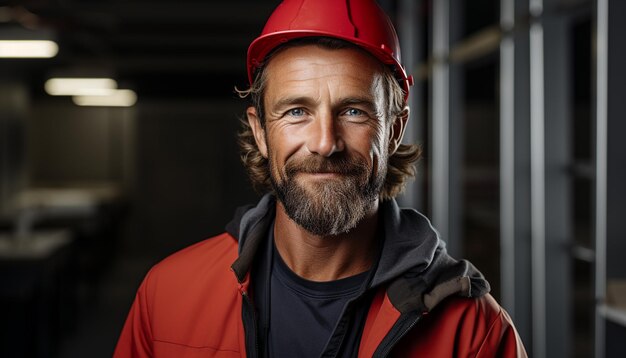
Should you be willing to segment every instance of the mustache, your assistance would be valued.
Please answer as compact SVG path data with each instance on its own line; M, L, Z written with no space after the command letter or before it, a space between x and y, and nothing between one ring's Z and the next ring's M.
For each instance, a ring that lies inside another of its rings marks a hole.
M334 173L349 176L357 176L362 174L367 171L367 165L363 161L345 156L337 156L325 157L314 155L299 159L293 159L287 162L285 166L285 171L288 176L292 176L298 173Z

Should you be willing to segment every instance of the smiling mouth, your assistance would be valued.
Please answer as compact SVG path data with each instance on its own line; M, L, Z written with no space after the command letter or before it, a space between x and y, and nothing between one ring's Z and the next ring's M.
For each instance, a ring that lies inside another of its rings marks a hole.
M330 177L335 176L343 176L346 174L339 172L302 172L299 174L304 174L314 176L320 176L324 177L326 176Z
M301 178L308 178L313 180L334 179L345 178L349 175L348 174L340 172L335 171L333 172L323 171L325 172L317 172L301 171L303 172L299 172L295 175L297 176L301 174Z

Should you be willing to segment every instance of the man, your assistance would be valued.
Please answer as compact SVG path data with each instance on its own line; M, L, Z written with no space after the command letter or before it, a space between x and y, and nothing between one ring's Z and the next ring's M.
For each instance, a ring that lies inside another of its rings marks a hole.
M419 157L418 147L400 144L410 112L406 103L411 80L402 69L397 36L388 19L373 0L286 0L274 11L261 36L250 45L248 57L249 90L240 93L251 98L246 124L240 136L243 161L256 188L271 189L256 206L240 209L225 233L178 252L155 266L142 283L115 351L115 357L299 357L411 357L514 357L527 355L509 317L489 294L489 284L469 262L452 260L429 221L414 210L399 209L393 198L402 190L406 179L414 174L414 163Z

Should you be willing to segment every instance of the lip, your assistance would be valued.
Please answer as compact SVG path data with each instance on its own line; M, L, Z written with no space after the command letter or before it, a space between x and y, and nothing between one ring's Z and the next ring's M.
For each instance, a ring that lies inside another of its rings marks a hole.
M330 178L343 176L343 174L336 172L306 172L300 174L305 174L305 175L314 177L319 178Z

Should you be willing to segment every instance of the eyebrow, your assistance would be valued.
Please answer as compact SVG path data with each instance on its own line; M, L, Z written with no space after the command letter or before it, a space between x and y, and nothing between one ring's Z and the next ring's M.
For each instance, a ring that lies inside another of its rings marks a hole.
M286 97L281 99L275 103L272 107L274 109L278 109L296 104L297 105L312 106L316 103L315 102L314 100L308 97L300 96L296 96L298 97Z
M289 106L293 105L314 106L316 103L316 101L309 97L301 96L297 96L293 97L287 97L283 98L278 101L273 105L273 109L278 109ZM337 106L341 107L349 105L362 105L366 107L370 110L375 111L376 107L373 101L368 97L349 97L341 100L337 105Z
M341 107L351 105L361 105L365 107L370 111L376 111L376 107L375 104L371 98L365 97L348 97L350 98L346 98L339 102L339 106Z

